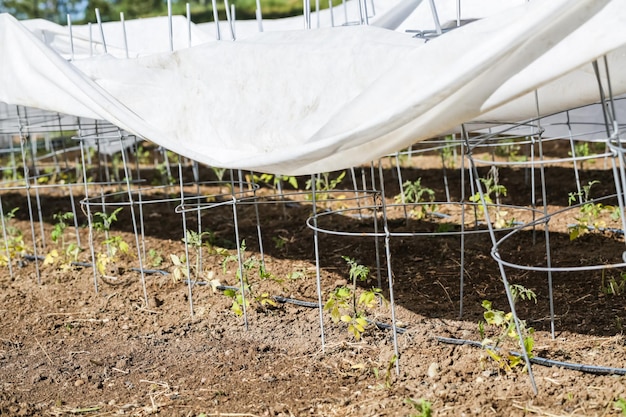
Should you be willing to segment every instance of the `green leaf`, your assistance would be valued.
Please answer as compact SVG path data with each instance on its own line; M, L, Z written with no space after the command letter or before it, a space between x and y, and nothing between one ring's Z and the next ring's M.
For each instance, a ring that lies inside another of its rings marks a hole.
M51 233L51 240L56 243L59 239L62 236L63 232L59 227L55 226Z
M351 289L347 287L344 286L339 288L336 293L338 298L344 299L350 297L351 293Z
M508 329L507 334L508 337L513 338L517 338L517 332L513 322L511 322L511 324Z
M485 338L485 334L484 323L483 321L479 321L478 323L478 327L481 340Z
M495 318L494 320L495 314L493 311L487 311L485 312L484 313L484 317L487 323L490 324L495 324Z
M531 336L527 336L524 340L524 347L527 354L530 355L534 347L534 340Z
M99 253L97 257L97 259L96 263L97 269L101 275L105 275L106 269L107 266L110 260L106 253Z
M495 361L499 363L502 361L502 357L493 350L492 349L488 349L486 350L489 356Z
M626 401L624 398L620 397L614 402L614 407L621 411L622 415L626 416Z
M368 321L364 318L363 317L359 317L355 320L358 325L359 325L363 328L364 328L368 325Z
M58 251L55 249L51 251L45 256L45 258L42 266L53 265L59 257Z
M361 334L355 326L351 324L348 328L348 331L351 332L357 341L360 340L361 336Z
M348 315L341 315L340 320L346 323L348 323L352 322L352 317Z
M126 242L122 240L119 244L119 248L122 253L127 254L129 253L129 246Z
M271 297L269 293L263 293L259 298L261 305L265 306L269 305L273 307L278 307L278 305L276 301L272 298Z
M231 310L238 316L242 316L243 314L243 309L242 309L240 304L235 300L233 300L233 305L232 303Z
M523 365L525 361L524 360L522 357L518 356L509 355L507 358L509 362L509 366L512 368L516 367L517 366Z
M358 301L359 304L364 306L367 308L371 308L375 306L376 302L377 293L375 291L371 290L372 291L366 291L361 294Z
M177 255L173 254L171 254L169 255L172 262L175 266L182 266L182 263L180 259Z
M506 321L502 311L496 311L498 310L494 311L493 319L493 323L491 324L495 324L497 326L502 326Z

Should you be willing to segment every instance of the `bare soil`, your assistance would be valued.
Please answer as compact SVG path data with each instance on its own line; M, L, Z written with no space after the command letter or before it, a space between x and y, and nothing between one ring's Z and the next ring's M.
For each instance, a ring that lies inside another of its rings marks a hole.
M173 201L142 205L146 252L147 268L170 273L149 272L144 275L146 294L142 285L129 206L125 206L109 232L130 244L130 254L119 254L95 280L86 227L79 228L84 266L63 267L61 260L47 266L39 261L39 281L32 256L12 260L13 275L5 265L0 276L0 416L122 415L206 416L420 416L420 400L430 402L433 416L601 416L622 414L614 402L626 397L625 376L596 374L554 366L532 365L538 393L534 395L528 374L522 367L503 368L481 347L443 343L438 336L481 342L478 322L484 320L483 299L504 312L510 311L498 263L491 257L492 239L484 230L464 236L464 270L462 288L459 204L437 204L437 214L418 219L422 206L408 206L408 221L402 207L388 207L395 319L403 329L397 336L399 355L395 369L394 332L369 323L359 341L349 331L345 322L334 323L324 312L324 346L321 339L319 309L287 302L286 298L317 304L314 234L307 224L313 206L290 189L284 200L263 199L264 203L237 205L239 240L245 240L246 277L249 282L247 320L233 312L227 286L239 286L238 263L224 260L237 253L232 204L200 211L204 239L199 280L219 287L197 284L190 289L184 279L177 280L171 254L184 256L182 217ZM536 292L537 302L517 301L517 313L535 331L533 356L572 363L625 369L626 286L618 268L552 273L555 337L551 336L548 273L536 269L547 264L543 222L534 227L525 227L503 242L499 254L510 263L536 268L504 268L508 279ZM361 210L335 211L356 205L350 179L346 176L328 202L318 204L320 279L323 302L338 287L352 285L344 255L371 269L370 279L359 284L358 293L380 285L387 301L390 297L384 236L374 239L372 211L363 206L377 200L361 195ZM571 241L566 227L581 216L577 208L568 209L568 193L576 189L572 165L562 163L545 167L548 211L557 214L549 221L552 266L566 267L622 263L623 237L619 233L593 231ZM499 181L509 192L500 199L510 206L502 216L519 226L533 220L530 170L523 167L500 167ZM52 187L30 192L36 217L36 198L40 199L46 248L38 243L40 257L63 247L50 241L55 213L71 210L67 187ZM402 163L403 180L420 180L435 191L437 201L447 200L439 155L420 155ZM23 190L4 190L1 195L4 212L20 207L9 224L21 230L31 256L33 252L26 194ZM593 197L615 194L613 176L603 159L584 164L581 182L599 181L593 188ZM391 205L400 189L393 161L383 161L386 203ZM459 161L446 171L451 200L460 200ZM385 305L367 310L367 317L374 322L392 324L391 309ZM186 187L187 194L215 195L224 192L225 186ZM542 217L541 170L535 167L537 206L534 219ZM197 211L185 215L187 229L197 229ZM95 232L95 253L104 253L102 232ZM260 219L264 251L261 260L255 211ZM503 352L521 350L514 340L503 342ZM162 189L147 199L180 192L173 187ZM66 244L76 240L73 226L64 232ZM211 169L200 170L201 180L215 179ZM370 168L355 170L361 186L361 170L370 178ZM257 194L271 196L274 191L264 186ZM75 188L74 201L84 198L84 191ZM486 336L496 336L496 328L486 325ZM376 231L385 233L380 211ZM157 174L146 169L141 175L149 180ZM381 268L380 283L376 270L378 250ZM353 233L348 236L329 234L329 230ZM198 252L190 248L192 266ZM299 187L303 189L307 178L299 178ZM555 146L554 155L567 152ZM87 223L79 208L81 225ZM489 170L479 166L481 177ZM266 276L259 272L263 260ZM498 240L507 232L497 231Z

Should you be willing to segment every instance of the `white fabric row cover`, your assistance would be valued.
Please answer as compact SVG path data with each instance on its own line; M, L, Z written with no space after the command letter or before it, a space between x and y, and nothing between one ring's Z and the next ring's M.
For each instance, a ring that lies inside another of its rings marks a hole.
M462 27L426 43L401 33L375 27L357 26L313 30L266 32L238 41L209 42L171 53L160 53L128 59L108 55L68 61L9 15L0 15L0 101L109 121L119 127L180 154L209 165L291 175L337 170L365 163L473 120L515 121L563 110L599 100L598 83L590 63L607 55L613 95L626 94L626 23L626 0L535 0ZM606 72L600 59L600 74L606 84Z

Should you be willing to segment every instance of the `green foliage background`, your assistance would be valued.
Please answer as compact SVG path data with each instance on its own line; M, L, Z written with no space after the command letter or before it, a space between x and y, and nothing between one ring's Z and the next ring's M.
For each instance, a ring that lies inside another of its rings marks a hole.
M62 24L66 23L66 15L70 14L73 18L73 22L77 24L91 22L95 22L95 8L99 9L103 21L110 21L119 20L119 15L122 11L126 19L155 16L161 16L167 13L167 0L0 0L0 13L7 12L20 19L42 18ZM263 17L269 19L303 14L303 0L260 0ZM195 23L205 22L213 20L212 0L172 0L172 10L174 14L186 15L186 3L190 4L192 19ZM255 19L256 0L230 0L230 4L234 4L237 19ZM218 10L221 18L225 20L224 0L218 0ZM324 0L319 2L322 8L328 7L328 2ZM342 0L333 0L334 5L340 4ZM312 7L315 8L315 1L311 1Z

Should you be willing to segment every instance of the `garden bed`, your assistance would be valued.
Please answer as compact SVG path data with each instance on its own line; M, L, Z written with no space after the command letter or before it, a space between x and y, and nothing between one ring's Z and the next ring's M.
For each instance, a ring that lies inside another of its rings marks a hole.
M257 193L264 203L238 205L239 242L244 241L245 274L248 281L246 321L234 304L239 288L237 249L231 204L201 211L203 241L200 265L191 277L203 282L190 289L176 259L184 259L182 215L175 213L177 202L146 205L143 213L147 270L141 278L129 206L120 211L108 231L130 247L112 256L95 275L87 248L88 228L79 227L82 250L75 265L61 260L39 261L39 281L32 255L12 260L12 277L6 265L0 278L0 415L253 415L386 416L431 415L618 415L626 397L624 377L533 365L538 394L534 394L524 364L508 369L478 346L443 343L441 337L481 342L486 337L496 338L500 330L487 324L482 335L478 324L485 319L484 299L505 313L509 309L498 265L491 256L492 242L484 224L464 236L463 313L461 317L461 248L459 206L451 203L410 207L407 213L394 197L400 193L395 167L385 166L385 200L389 207L390 249L396 311L394 318L386 303L360 307L368 322L357 338L342 316L335 324L330 309L324 315L324 345L321 340L313 231L306 224L313 212L304 187L306 178L298 178L299 197L267 198L276 192L265 184ZM571 363L626 368L626 343L622 334L626 313L626 281L620 269L552 273L556 338L552 338L546 272L506 268L508 280L535 292L537 301L517 301L518 315L533 329L533 356ZM343 213L353 195L347 178L334 187L332 198L318 206L320 281L323 304L337 288L347 288L359 295L378 286L389 301L383 238L370 237L374 215L362 207ZM580 224L581 212L576 206L549 220L553 267L621 263L624 244L617 225L602 223L607 231L589 230L572 239L571 224ZM523 168L499 168L499 182L509 191L501 198L510 228L541 217L543 206L530 210L528 172ZM542 223L535 230L524 228L501 246L502 257L520 265L546 265L545 237ZM39 191L47 246L37 254L43 258L54 250L63 259L68 243L76 241L73 227L63 229L64 246L49 239L58 221L53 214L69 211L66 194L52 188ZM422 155L403 162L402 177L434 190L435 201L446 200L439 155ZM569 193L576 189L570 165L546 166L548 213L567 209ZM5 213L19 206L9 224L23 234L26 247L31 233L25 190L3 191L2 200ZM581 171L583 185L595 180L594 196L614 194L612 173L599 159ZM370 272L353 289L347 257ZM449 193L460 195L458 163L447 170ZM207 185L199 189L202 196L223 194L224 186ZM104 235L96 232L94 254L105 253ZM187 230L197 227L197 212L186 213ZM263 258L258 249L257 211L263 236ZM466 220L468 231L485 217L476 211L477 215ZM392 318L400 326L395 354ZM514 340L501 342L505 351L519 349ZM203 168L200 177L215 181L215 172ZM380 283L376 272L377 246L381 260ZM176 186L162 195L176 199ZM193 265L198 255L193 246L189 255ZM347 305L339 316L354 315ZM351 232L335 236L324 230ZM87 222L79 208L80 224ZM76 191L76 202L85 196Z

